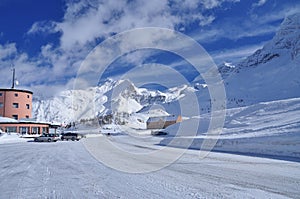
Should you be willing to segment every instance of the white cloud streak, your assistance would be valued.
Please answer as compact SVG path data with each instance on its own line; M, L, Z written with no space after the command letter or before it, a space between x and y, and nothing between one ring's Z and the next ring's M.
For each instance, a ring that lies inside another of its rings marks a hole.
M8 43L10 44L1 45L0 43L0 59L2 60L7 58L7 57L15 55L17 52L16 44L14 43Z
M248 20L241 19L235 17L226 19L220 23L213 26L207 29L198 31L191 34L193 38L201 43L208 43L217 41L220 39L224 38L232 40L237 40L249 37L254 37L261 36L269 34L274 34L280 28L276 25L271 25L272 23L281 20L282 22L285 17L299 12L300 8L300 4L291 6L291 5L282 7L282 9L278 10L277 9L271 10L263 14L257 15L252 9L249 15L250 15Z
M224 62L224 61L228 61L232 62L239 61L244 58L251 55L252 54L257 50L262 48L265 43L264 41L263 43L259 44L244 46L238 48L230 49L225 49L221 51L213 52L211 54L212 57L217 65L218 65Z
M39 22L35 22L27 33L28 34L47 33L54 33L59 31L56 26L56 23L52 21L37 21Z
M259 7L264 5L267 1L268 0L260 0L256 3L254 3L253 2L252 7Z

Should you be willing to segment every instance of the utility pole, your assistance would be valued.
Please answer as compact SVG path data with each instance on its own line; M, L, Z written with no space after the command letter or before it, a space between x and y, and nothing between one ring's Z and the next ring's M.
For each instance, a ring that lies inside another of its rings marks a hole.
M15 85L15 69L16 68L12 67L13 74L12 79L12 87L10 88L14 89Z

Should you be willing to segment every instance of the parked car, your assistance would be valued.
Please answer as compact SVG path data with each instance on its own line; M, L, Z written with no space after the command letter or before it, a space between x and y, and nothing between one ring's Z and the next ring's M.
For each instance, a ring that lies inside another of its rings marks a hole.
M151 135L156 136L160 136L169 134L165 131L161 130L156 130L158 131L151 131Z
M66 133L65 133L61 136L61 140L70 140L74 141L76 140L78 141L86 136L83 135L78 133L68 132Z
M58 134L44 134L40 136L35 138L34 141L37 142L55 142L59 140L60 139Z

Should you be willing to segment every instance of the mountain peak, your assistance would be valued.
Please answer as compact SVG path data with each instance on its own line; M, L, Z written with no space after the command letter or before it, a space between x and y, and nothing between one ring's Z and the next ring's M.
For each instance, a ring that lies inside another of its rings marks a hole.
M239 64L239 68L248 67L255 67L260 64L264 64L273 60L279 57L286 56L291 60L298 58L300 53L300 12L286 17L281 24L279 29L276 33L272 40L267 43L263 48L258 50L252 55L248 57Z
M292 59L295 59L300 53L300 13L296 13L298 14L291 15L285 18L276 34L272 40L272 41L268 43L265 47L269 50L277 50L279 55L280 51L284 50L286 51L290 54Z

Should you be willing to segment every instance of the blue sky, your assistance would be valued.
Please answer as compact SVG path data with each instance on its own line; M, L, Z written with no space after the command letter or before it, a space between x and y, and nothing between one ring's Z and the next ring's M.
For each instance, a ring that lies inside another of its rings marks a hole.
M33 90L35 94L44 97L51 96L62 90L71 88L81 63L93 48L112 35L135 28L152 27L159 27L173 29L195 39L212 57L217 65L223 62L234 62L244 58L263 46L269 40L273 37L284 17L300 10L300 4L298 0L285 1L281 0L184 0L130 0L126 1L116 0L109 1L91 0L25 0L0 0L0 87L10 87L10 75L12 63L15 67L20 84L20 88L27 88ZM117 78L120 74L124 73L131 67L143 64L164 64L174 68L182 73L191 81L195 76L192 67L172 54L141 50L121 57L109 67L105 77Z

